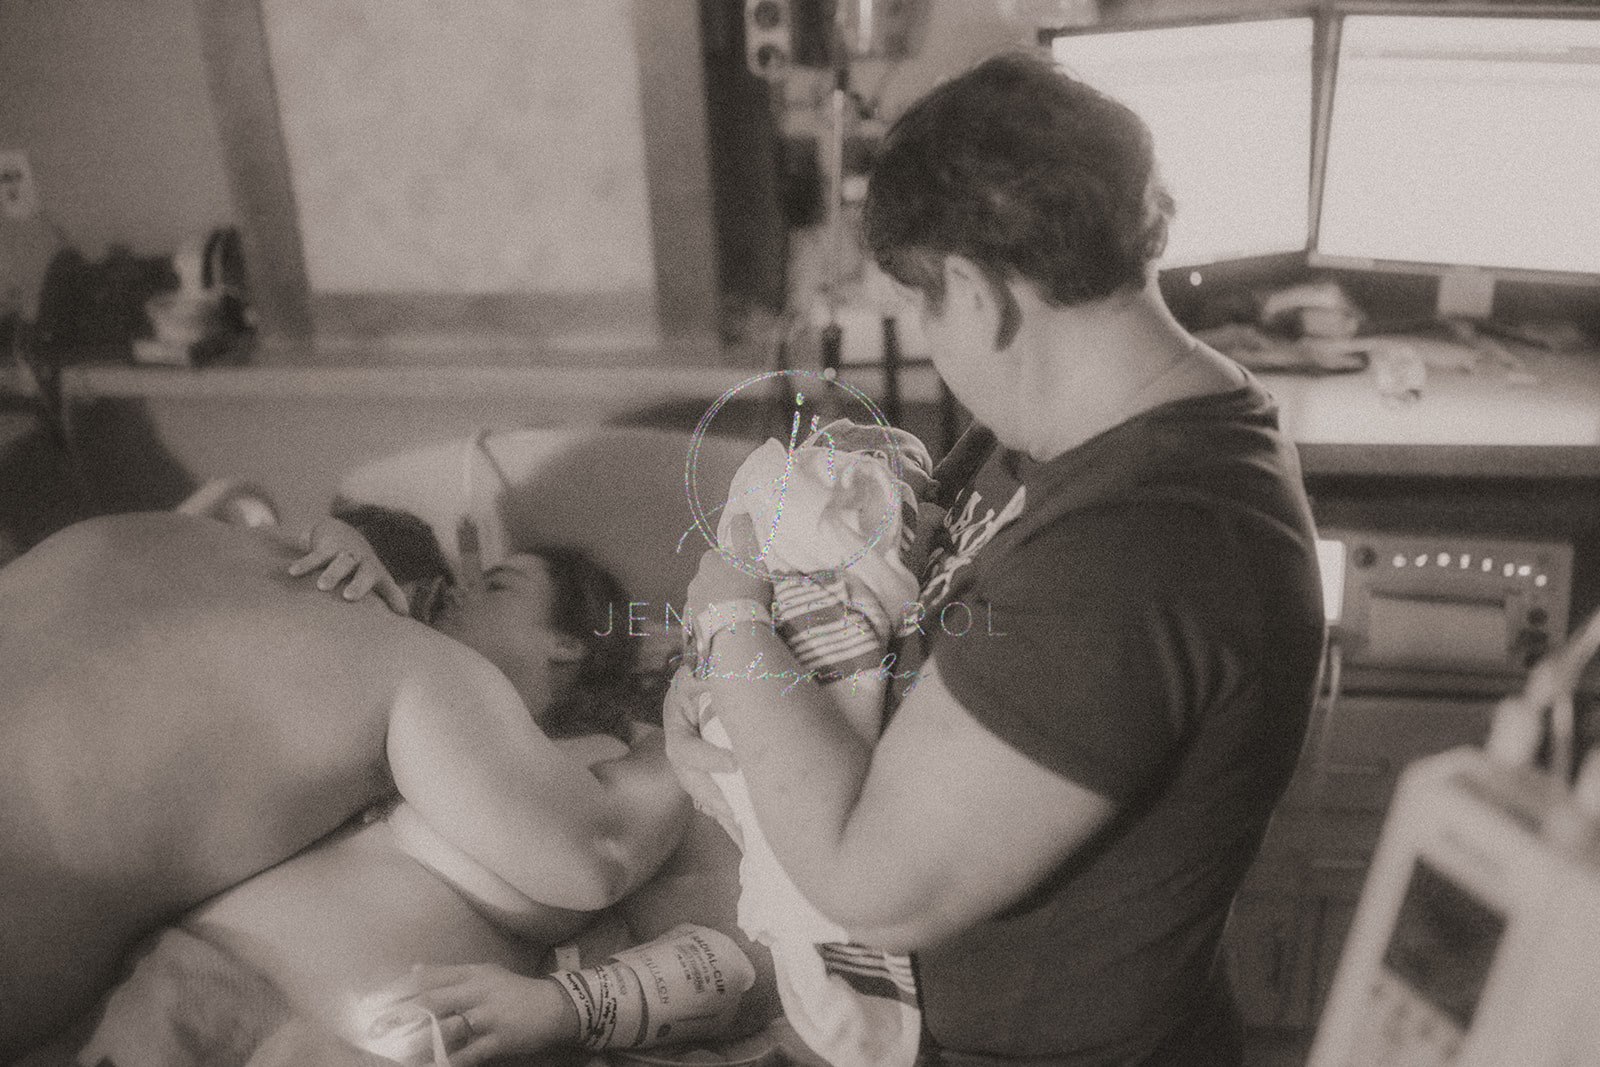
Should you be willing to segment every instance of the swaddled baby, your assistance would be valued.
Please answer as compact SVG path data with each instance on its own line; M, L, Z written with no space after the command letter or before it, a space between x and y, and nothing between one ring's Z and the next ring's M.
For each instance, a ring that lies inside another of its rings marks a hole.
M834 703L863 737L874 743L881 732L886 650L917 597L918 581L902 558L914 535L917 498L931 483L932 460L922 442L906 431L839 420L817 430L792 452L773 439L756 449L736 473L717 533L722 548L763 564L773 578L773 624L806 673L827 687ZM743 837L739 923L747 935L771 948L785 1013L799 1035L835 1067L889 1067L914 1061L920 1029L909 959L849 943L849 933L814 909L790 881L760 830L743 778L736 773L713 776L733 811ZM714 716L700 723L703 737L731 748L723 726Z

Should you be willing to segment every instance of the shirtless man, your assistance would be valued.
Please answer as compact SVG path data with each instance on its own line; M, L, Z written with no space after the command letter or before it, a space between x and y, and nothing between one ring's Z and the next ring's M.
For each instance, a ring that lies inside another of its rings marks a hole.
M505 674L467 646L395 614L375 598L347 605L286 572L301 551L247 530L170 514L103 517L64 530L0 571L0 882L0 1061L38 1044L95 1004L134 941L185 910L306 848L397 787L422 825L531 901L580 913L606 907L644 882L673 851L689 809L654 741L590 768L543 735Z

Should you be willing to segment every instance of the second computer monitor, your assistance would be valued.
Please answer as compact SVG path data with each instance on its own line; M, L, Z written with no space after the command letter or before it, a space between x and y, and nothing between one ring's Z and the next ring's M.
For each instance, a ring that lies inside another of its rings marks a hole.
M1309 15L1183 25L1158 25L1065 32L1051 41L1052 55L1068 72L1130 107L1151 128L1158 167L1178 205L1162 267L1198 267L1225 261L1306 250L1309 232L1309 195L1313 129L1314 25Z
M1579 8L1546 18L1503 10L1443 15L1347 14L1341 19L1314 261L1324 265L1423 270L1444 275L1440 313L1486 316L1493 276L1532 271L1576 280L1600 274L1600 20Z

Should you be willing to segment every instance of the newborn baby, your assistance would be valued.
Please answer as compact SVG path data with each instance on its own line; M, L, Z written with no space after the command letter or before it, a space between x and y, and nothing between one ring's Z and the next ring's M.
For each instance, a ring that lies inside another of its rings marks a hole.
M773 439L756 449L736 473L718 529L719 547L770 572L774 591L771 624L792 651L804 672L826 687L836 707L864 738L875 743L883 726L883 696L889 673L884 654L917 599L918 581L902 558L914 535L917 499L931 484L932 459L920 441L906 431L839 420L820 428L792 452ZM849 934L810 905L790 881L760 830L743 778L735 773L714 776L737 819L743 842L739 922L746 935L772 949L784 1011L800 1037L836 1067L880 1067L913 1062L921 1029L909 959L849 943ZM702 735L715 744L732 747L723 726L713 715L701 722ZM709 646L710 628L695 620L700 639ZM734 619L734 626L768 623ZM696 649L704 663L710 648Z
M916 598L919 583L902 558L914 533L917 499L931 483L932 460L921 440L901 429L859 424L840 419L818 429L791 453L774 439L757 448L735 474L718 529L719 545L743 559L758 561L771 576L774 589L774 624L805 670L833 688L832 696L864 739L875 740L882 728L883 654Z

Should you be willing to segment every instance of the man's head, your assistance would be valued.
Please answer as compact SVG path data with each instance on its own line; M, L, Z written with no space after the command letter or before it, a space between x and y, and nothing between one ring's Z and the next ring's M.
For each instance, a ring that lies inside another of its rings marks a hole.
M960 256L980 270L1004 308L995 347L1006 348L1020 327L1020 310L1005 283L1029 282L1048 305L1072 307L1145 285L1150 264L1163 250L1172 202L1157 179L1149 130L1128 108L1073 79L1045 59L1017 53L992 59L937 88L908 110L893 126L874 165L864 216L864 239L877 262L892 278L920 292L929 308L937 312L944 300L946 257Z

